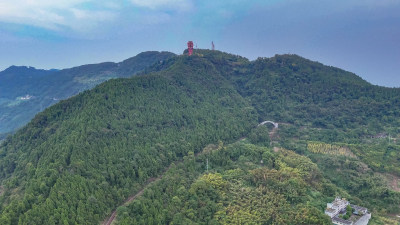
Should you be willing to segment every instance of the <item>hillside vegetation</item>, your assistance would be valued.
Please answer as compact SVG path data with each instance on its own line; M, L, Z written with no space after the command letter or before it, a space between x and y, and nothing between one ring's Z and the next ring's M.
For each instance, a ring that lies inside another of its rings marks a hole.
M117 224L330 224L330 218L324 215L325 205L339 195L367 208L373 213L372 224L395 224L396 217L384 218L400 212L400 193L390 187L387 175L399 175L400 150L395 140L373 138L382 134L398 135L400 105L396 104L400 96L399 89L373 86L352 73L310 61L295 55L282 55L250 61L242 57L216 51L196 50L193 56L182 55L170 58L152 66L139 76L110 80L67 100L62 101L40 113L26 126L5 140L0 147L0 178L3 192L0 198L0 224L98 224L129 197L141 190L150 178L161 177L145 189L144 194L126 206L117 209ZM279 122L279 129L256 125L265 120Z
M253 109L216 70L211 69L213 65L202 59L179 58L171 68L164 72L127 79L115 79L58 104L37 115L30 123L5 142L0 149L0 178L7 189L2 199L3 204L1 224L29 223L42 224L62 223L73 224L95 223L102 219L108 211L136 190L149 178L158 174L172 162L192 151L199 151L204 145L221 140L232 140L243 136L249 128L255 125L256 115ZM208 67L206 74L203 66Z
M26 124L39 112L63 99L66 99L83 91L90 89L103 82L110 79L120 77L128 77L143 71L150 66L154 64L174 56L174 53L164 52L143 52L134 57L130 58L119 63L113 63L111 62L87 65L61 70L41 70L30 67L22 67L12 66L0 73L0 141L6 133L12 132Z

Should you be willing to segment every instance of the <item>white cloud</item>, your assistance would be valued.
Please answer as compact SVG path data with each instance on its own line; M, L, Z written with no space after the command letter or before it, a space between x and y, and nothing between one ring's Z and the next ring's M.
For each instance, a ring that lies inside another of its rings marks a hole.
M169 21L170 21L171 17L169 14L165 13L159 13L155 14L150 14L142 15L140 21L142 21L142 24L146 25L150 25L166 23Z
M29 25L55 30L59 30L65 27L75 30L81 30L92 26L96 26L99 22L113 19L115 16L114 12L105 9L99 10L89 10L79 9L81 4L97 2L94 0L7 0L0 3L0 22L4 22L11 23Z
M193 5L191 0L131 0L132 3L137 6L142 7L148 8L154 10L159 9L163 10L164 9L168 10L187 11L191 9L192 9Z
M83 32L87 31L100 25L100 23L101 23L114 20L116 16L115 12L101 10L97 11L82 10L82 9L73 8L69 10L73 15L70 20L70 21L65 24L64 25L73 29L74 30L78 31Z
M364 1L359 1L357 2L361 5L364 5L372 7L389 7L395 5L399 5L400 1L398 0L362 0Z

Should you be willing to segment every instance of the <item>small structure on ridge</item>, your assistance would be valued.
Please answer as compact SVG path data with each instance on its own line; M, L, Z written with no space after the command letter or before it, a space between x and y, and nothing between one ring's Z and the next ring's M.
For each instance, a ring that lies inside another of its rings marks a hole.
M188 54L190 57L193 53L193 41L188 41L187 45L188 47Z

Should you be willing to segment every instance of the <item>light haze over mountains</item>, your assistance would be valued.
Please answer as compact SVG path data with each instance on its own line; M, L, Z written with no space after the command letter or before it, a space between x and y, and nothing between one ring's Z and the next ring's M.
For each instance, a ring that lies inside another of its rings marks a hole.
M153 50L161 50L181 53L187 41L192 40L201 48L211 48L211 41L215 42L217 49L241 55L251 59L261 56L269 57L276 54L293 53L353 72L374 84L389 86L400 86L398 67L400 60L400 46L398 42L400 34L400 0L352 0L342 1L326 0L322 1L314 0L305 1L291 0L246 1L242 0L229 1L159 0L144 1L134 0L125 1L63 0L58 1L38 0L34 1L17 0L0 2L0 71L12 65L32 66L45 69L55 68L59 69L92 63L108 61L119 61L144 51Z

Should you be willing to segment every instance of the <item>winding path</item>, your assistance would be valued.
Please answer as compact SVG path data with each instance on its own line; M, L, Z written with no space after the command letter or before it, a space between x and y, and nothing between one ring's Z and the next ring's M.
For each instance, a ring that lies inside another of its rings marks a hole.
M131 196L127 199L124 202L121 206L127 205L128 204L143 194L145 189L152 183L157 181L160 180L165 173L171 166L172 164L158 177L156 178L149 178L146 182L143 188L141 189L135 194ZM117 209L115 209L108 218L109 219L104 220L103 225L111 225L115 219L117 213Z
M396 191L400 192L399 183L400 178L394 175L391 175L391 181L392 179L391 184L392 188Z
M136 194L132 195L128 198L119 206L113 211L112 212L110 216L104 220L101 224L104 225L111 225L115 219L115 218L117 214L117 209L118 207L127 205L137 198L141 196L144 192L145 189L147 188L153 183L161 179L162 179L163 176L174 164L175 163L175 165L179 164L183 162L183 159L179 159L181 160L175 161L175 162L170 164L157 178L150 178L146 181L144 185ZM195 154L195 158L196 157L204 152L202 151Z
M171 168L172 164L171 162L171 165L167 167L161 175L156 178L149 178L145 183L143 187L136 194L132 195L123 202L124 203L119 206L123 206L126 205L130 203L134 200L142 195L147 187L153 183L161 179L166 172ZM117 213L117 209L116 209L114 210L113 210L109 217L104 220L101 224L104 225L111 225L114 221L116 217ZM276 123L272 121L264 121L257 126L259 126L263 125L267 123L270 123L274 125L274 127L270 133L270 136L275 134L275 133L278 128L278 123ZM182 159L174 163L182 163L184 159ZM195 157L199 155L204 152L200 152L196 154L195 153ZM246 137L243 137L238 140L241 140L245 138Z

